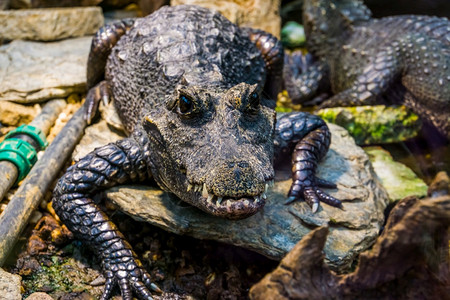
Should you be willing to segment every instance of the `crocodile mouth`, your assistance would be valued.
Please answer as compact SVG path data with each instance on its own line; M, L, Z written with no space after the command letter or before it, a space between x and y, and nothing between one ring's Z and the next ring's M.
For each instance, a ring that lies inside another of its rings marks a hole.
M265 204L267 197L267 190L274 185L273 179L266 181L264 191L256 195L245 195L238 197L216 195L209 191L205 183L201 184L188 184L187 192L192 191L197 194L196 197L198 200L196 206L205 211L216 216L232 219L240 219L251 216L260 210Z

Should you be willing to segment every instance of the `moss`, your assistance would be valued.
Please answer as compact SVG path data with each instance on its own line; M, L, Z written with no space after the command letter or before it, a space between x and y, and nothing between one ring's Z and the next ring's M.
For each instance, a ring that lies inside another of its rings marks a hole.
M316 114L329 122L337 124L347 129L354 138L357 144L361 145L389 143L403 141L416 136L421 126L418 116L407 110L404 106L392 107L386 107L382 105L376 106L341 107L321 109Z
M45 292L51 295L53 294L70 293L79 293L86 292L91 295L95 296L99 296L101 292L101 287L92 287L89 283L101 274L91 269L87 269L80 261L72 257L63 257L56 255L46 258L41 258L41 268L28 276L23 276L22 280L22 284L25 290L24 298L33 293L34 292ZM70 245L64 249L74 252L74 256L80 256L78 248Z

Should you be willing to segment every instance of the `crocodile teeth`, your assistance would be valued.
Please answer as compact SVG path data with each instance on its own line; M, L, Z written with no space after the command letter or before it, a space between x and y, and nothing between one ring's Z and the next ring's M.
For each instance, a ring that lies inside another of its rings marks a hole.
M266 182L265 186L264 193L267 193L269 186Z
M212 204L212 202L214 195L212 194L208 194L207 201L209 204Z
M205 182L203 185L202 193L202 197L207 198L209 196L208 193Z
M221 205L222 201L223 201L223 197L218 197L217 201L217 205Z
M255 203L259 203L260 201L260 197L258 196L254 196L254 199Z
M196 185L195 190L196 192L200 192L202 189L202 185Z
M191 184L188 184L187 191L190 191L193 187Z
M231 207L232 203L230 200L227 200L226 202L226 206L229 207Z

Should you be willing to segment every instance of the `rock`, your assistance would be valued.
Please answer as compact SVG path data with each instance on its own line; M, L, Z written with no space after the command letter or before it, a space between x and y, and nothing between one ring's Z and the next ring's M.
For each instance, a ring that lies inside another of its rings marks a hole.
M79 143L75 148L72 156L75 161L83 157L96 148L103 146L111 142L116 141L125 137L125 135L123 132L117 131L112 128L108 125L106 121L102 120L98 123L90 126L85 129L85 133Z
M424 181L418 177L412 170L402 163L395 162L389 152L380 147L365 147L364 149L369 156L375 172L381 181L389 196L391 202L397 201L409 196L423 197L427 195L427 191L428 187Z
M21 277L17 275L11 274L7 272L0 268L0 298L5 299L17 300L22 298L20 290L21 290Z
M304 237L282 261L278 267L250 289L250 299L373 299L447 299L450 294L450 280L448 246L448 238L450 222L450 196L419 200L413 197L409 197L399 202L392 211L383 232L371 250L361 253L356 270L349 274L339 275L329 269L324 262L323 247L327 238L328 228L324 227L317 228Z
M106 106L103 102L100 103L99 108L101 115L103 120L106 120L107 124L118 130L120 132L125 132L125 129L119 116L116 110L114 105L114 101L110 101Z
M0 39L13 40L20 39L42 41L53 41L62 39L94 34L104 23L101 7L78 7L76 8L31 9L27 10L14 10L0 11Z
M281 20L279 14L280 0L255 0L251 1L229 0L218 1L200 0L172 0L171 5L189 4L201 6L217 10L232 22L239 26L256 28L264 30L279 38L280 36Z
M17 127L21 125L30 123L39 112L41 107L37 106L28 106L17 104L7 101L0 101L0 124L8 126L13 126Z
M87 59L90 48L91 41L91 37L80 37L82 38L70 39L56 42L46 43L16 40L6 45L0 47L0 100L7 100L17 102L26 103L43 101L53 98L62 98L72 93L85 92L86 86L86 71Z
M69 7L90 6L94 6L100 3L105 0L10 0L10 7L15 9L36 8L62 7Z
M400 142L416 136L421 127L421 123L417 115L411 112L403 106L391 107L387 107L383 105L377 105L375 106L340 107L320 109L316 114L329 122L337 124L347 129L354 138L358 145L390 143Z
M344 201L345 211L323 204L316 214L311 213L309 206L303 202L297 202L287 206L283 204L291 181L284 171L279 172L275 186L268 194L268 200L264 210L249 218L237 221L226 220L214 217L183 203L156 187L134 185L113 188L107 191L107 197L125 212L138 220L144 220L171 232L188 235L201 239L211 239L244 247L253 250L273 259L280 259L305 235L314 227L326 224L332 225L330 235L325 250L327 261L333 270L343 270L349 267L357 255L371 245L377 236L384 219L383 212L386 205L387 193L375 177L368 157L362 149L356 146L347 131L338 126L330 124L332 135L332 146L325 159L320 165L317 173L319 177L337 183L339 189L326 191ZM122 137L111 131L104 121L88 128L80 144L76 149L75 159L82 157L95 148Z
M285 47L292 48L298 48L304 46L306 39L306 38L303 26L298 23L294 21L288 21L283 27L281 31L281 39L282 43Z
M43 292L37 292L33 293L25 299L30 300L53 300L53 298L49 295Z

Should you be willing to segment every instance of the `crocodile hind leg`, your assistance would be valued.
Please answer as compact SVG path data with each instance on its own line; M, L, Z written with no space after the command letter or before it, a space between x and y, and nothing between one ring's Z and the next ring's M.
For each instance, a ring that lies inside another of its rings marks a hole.
M86 109L85 119L90 123L92 120L98 108L99 101L102 100L108 102L110 97L106 82L102 81L104 79L104 75L107 59L111 51L111 50L118 41L131 27L134 23L134 19L124 19L104 26L98 30L92 40L90 52L88 57L87 72L87 84L88 92L85 103Z
M314 61L311 54L302 55L301 51L296 51L291 54L285 54L283 73L283 84L293 102L302 104L310 100L323 99L330 89L329 78L329 72L328 67L324 62L318 61ZM319 93L323 93L320 96Z
M326 107L347 106L351 106L372 105L376 103L377 98L387 91L397 77L402 73L401 54L398 45L399 41L394 41L389 45L379 51L378 51L376 55L352 84L350 88L335 95L321 104L320 108Z
M284 50L280 41L271 34L262 30L246 27L241 28L248 34L250 39L260 51L264 59L267 71L267 76L264 91L270 99L276 100L278 94L281 90L284 58Z
M336 188L335 184L316 177L315 174L319 161L324 157L328 150L331 138L329 130L325 122L319 117L303 112L297 112L286 114L278 115L275 131L275 138L274 142L275 150L275 162L279 161L288 153L292 153L292 178L293 182L291 186L286 204L302 198L307 202L315 213L318 209L321 201L335 207L343 208L341 201L323 192L320 187Z
M95 252L100 256L106 280L105 289L101 299L108 299L115 284L119 285L123 299L131 300L133 291L144 299L151 299L150 289L159 291L158 287L152 283L149 275L122 234L103 211L92 200L93 193L100 189L109 187L127 182L142 180L149 177L147 165L144 155L144 151L134 137L131 137L96 149L69 168L63 177L58 181L54 191L53 206L56 212L65 225L73 232L76 237L87 244ZM146 138L141 135L139 139Z

